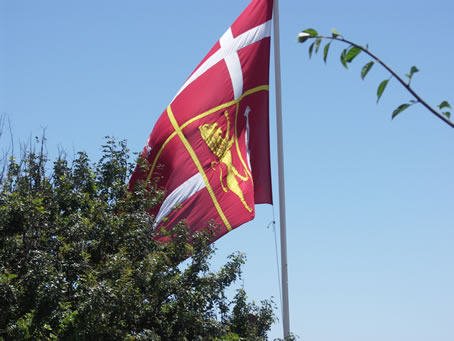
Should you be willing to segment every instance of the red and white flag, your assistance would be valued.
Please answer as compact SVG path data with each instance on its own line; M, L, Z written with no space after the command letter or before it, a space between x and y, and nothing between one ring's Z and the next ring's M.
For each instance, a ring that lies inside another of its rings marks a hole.
M146 173L137 166L130 180L130 186L138 180L156 181L159 188L165 189L165 199L152 213L155 217L154 228L170 228L181 220L185 221L191 233L205 229L211 221L220 227L214 240L255 217L254 205L258 203L272 203L269 146L269 71L270 41L273 0L253 0L210 51L186 81L171 103L159 118L143 150L142 157L148 160L150 167Z

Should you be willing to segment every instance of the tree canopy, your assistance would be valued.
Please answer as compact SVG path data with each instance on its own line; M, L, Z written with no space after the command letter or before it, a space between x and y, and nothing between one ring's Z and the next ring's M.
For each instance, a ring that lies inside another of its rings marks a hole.
M220 269L211 271L209 262L215 247L209 243L210 235L217 226L207 226L206 232L190 236L182 223L169 232L171 242L161 243L154 240L153 217L146 212L162 199L162 192L151 185L140 183L131 191L127 191L127 181L133 167L125 141L108 138L102 147L103 155L97 163L91 163L86 153L79 151L71 162L62 154L51 165L45 153L45 141L37 139L35 146L26 148L19 159L11 158L5 163L0 185L0 340L32 339L37 340L240 340L266 339L268 330L275 319L272 300L266 300L258 304L248 302L245 291L239 288L230 299L225 291L241 276L241 268L246 256L234 252Z

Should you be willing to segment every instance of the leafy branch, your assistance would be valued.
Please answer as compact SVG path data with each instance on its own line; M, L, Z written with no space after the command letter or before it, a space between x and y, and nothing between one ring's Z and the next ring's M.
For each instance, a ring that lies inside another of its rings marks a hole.
M407 78L407 82L399 76L388 66L377 57L369 51L368 46L364 47L345 39L340 33L333 29L331 36L325 36L319 35L317 31L313 29L307 29L298 34L298 42L303 43L310 39L314 39L308 50L310 57L319 51L323 40L328 41L323 48L323 59L326 64L329 51L332 41L338 41L349 45L342 51L340 57L341 64L347 69L349 64L362 52L363 52L373 59L364 65L361 70L361 78L364 79L375 64L378 63L388 71L391 76L380 83L377 89L377 104L384 92L389 81L394 78L415 98L400 105L392 112L392 119L414 104L420 103L433 114L450 126L454 128L454 123L450 120L451 113L448 109L452 109L448 101L443 101L438 105L436 109L431 106L418 95L411 87L411 82L415 73L420 72L416 66L412 66L409 73L405 75Z

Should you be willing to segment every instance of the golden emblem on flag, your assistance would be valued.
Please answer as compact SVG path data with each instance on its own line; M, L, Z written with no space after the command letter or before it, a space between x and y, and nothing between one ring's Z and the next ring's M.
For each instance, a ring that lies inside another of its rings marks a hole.
M244 182L249 180L246 168L243 175L240 174L232 162L232 156L231 149L234 143L234 137L230 137L230 121L227 109L224 113L227 123L226 131L224 137L222 128L218 126L217 122L209 124L204 124L199 127L201 136L211 151L218 159L217 161L212 161L211 166L214 171L217 165L223 164L227 167L226 186L224 186L222 168L223 167L219 167L220 171L220 182L224 192L232 191L240 200L246 209L250 212L252 212L252 207L251 209L245 200L243 192L239 185L238 179Z

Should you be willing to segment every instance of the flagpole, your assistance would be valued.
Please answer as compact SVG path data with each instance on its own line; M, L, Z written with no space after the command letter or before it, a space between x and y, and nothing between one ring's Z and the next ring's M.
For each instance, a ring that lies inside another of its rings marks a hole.
M281 78L280 66L279 13L279 9L278 0L274 0L273 13L274 35L274 48L275 70L276 105L277 138L278 158L279 197L280 217L280 232L281 252L282 296L282 308L283 328L284 338L290 335L289 310L288 286L287 246L285 203L284 160L282 122Z

